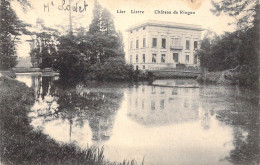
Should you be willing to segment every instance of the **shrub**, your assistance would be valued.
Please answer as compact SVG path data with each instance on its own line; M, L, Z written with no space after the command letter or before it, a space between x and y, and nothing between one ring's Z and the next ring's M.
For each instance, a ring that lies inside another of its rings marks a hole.
M135 75L135 73L132 66L130 65L125 64L124 60L119 58L109 58L104 64L98 63L91 66L87 73L86 78L87 79L94 79L103 81L104 80L118 80L122 81L133 80Z

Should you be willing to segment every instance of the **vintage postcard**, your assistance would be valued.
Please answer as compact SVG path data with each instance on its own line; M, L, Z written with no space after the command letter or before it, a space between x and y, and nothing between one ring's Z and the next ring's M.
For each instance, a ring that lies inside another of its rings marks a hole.
M44 164L49 165L82 164L163 165L260 165L259 74L259 1L233 0L75 0L1 0L0 55L0 164L6 165L13 164Z

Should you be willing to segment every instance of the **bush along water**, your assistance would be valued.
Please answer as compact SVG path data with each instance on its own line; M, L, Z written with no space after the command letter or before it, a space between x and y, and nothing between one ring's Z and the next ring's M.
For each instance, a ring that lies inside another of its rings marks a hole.
M1 163L6 164L69 164L117 164L119 163L112 163L104 160L104 148L99 148L91 147L84 150L80 149L73 144L60 144L56 142L48 136L39 131L34 130L32 126L30 126L30 120L27 115L34 102L34 93L33 89L28 88L25 84L9 78L1 77L0 80L0 115L0 159ZM123 164L132 163L136 161L129 162L125 161Z

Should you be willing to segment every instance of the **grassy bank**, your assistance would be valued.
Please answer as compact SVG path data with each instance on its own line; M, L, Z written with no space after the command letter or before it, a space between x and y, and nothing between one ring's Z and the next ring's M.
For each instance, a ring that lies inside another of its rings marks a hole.
M9 78L2 77L0 79L0 115L0 150L1 162L4 164L70 164L118 164L116 163L112 163L104 160L103 148L100 149L92 147L85 150L81 150L73 144L60 144L56 142L48 136L39 131L35 131L30 124L30 120L27 115L34 102L34 90L29 88L25 84ZM133 160L130 164L135 164ZM123 164L127 164L127 162L123 162Z
M205 83L224 84L238 85L241 86L252 88L258 88L259 86L259 75L257 70L258 69L253 67L244 65L245 66L241 66L234 68L236 69L230 69L228 70L211 72L205 71L202 74L202 75L197 78L198 82Z

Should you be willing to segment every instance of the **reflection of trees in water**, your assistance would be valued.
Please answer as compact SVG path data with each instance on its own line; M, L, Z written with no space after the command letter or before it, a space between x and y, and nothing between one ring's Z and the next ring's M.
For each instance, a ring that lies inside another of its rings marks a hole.
M43 100L44 98L47 94L49 90L49 88L51 84L50 84L53 78L48 76L44 76L43 78L42 76L42 81L41 86L42 84L42 89L41 96Z
M225 123L234 127L234 139L233 144L235 148L230 152L230 156L226 159L235 164L260 164L260 130L258 95L250 96L249 92L245 90L243 91L239 91L239 95L232 96L230 101L231 105L231 110L227 111L221 111L217 112L217 118Z
M87 118L89 122L89 125L92 130L93 137L91 138L94 140L108 140L111 135L114 122L115 118L115 115L121 104L123 95L123 91L122 88L108 84L101 84L97 87L85 88L79 85L76 89L76 93L82 97L83 97L88 100L87 109L88 110L84 112L87 114Z
M52 79L42 77L42 87L41 96L44 102L46 102L49 107L45 107L45 110L38 110L38 116L44 116L46 122L54 120L60 118L63 120L68 120L70 124L70 136L72 131L72 124L82 127L87 119L93 135L92 140L104 140L108 139L111 135L112 130L114 122L114 118L117 111L121 103L123 95L123 90L109 87L109 84L104 85L100 84L98 87L90 88L83 85L77 85L76 87L72 87L68 88L60 85L58 81L52 83ZM52 105L57 104L57 107Z
M41 87L41 77L37 75L31 75L31 79L32 83L31 87L34 89L35 93L36 100L37 99L38 99L40 95Z
M210 111L209 109L205 108L206 109L200 108L199 109L199 115L201 126L204 128L202 129L209 130L210 128L210 122L212 118L214 115L214 111Z

